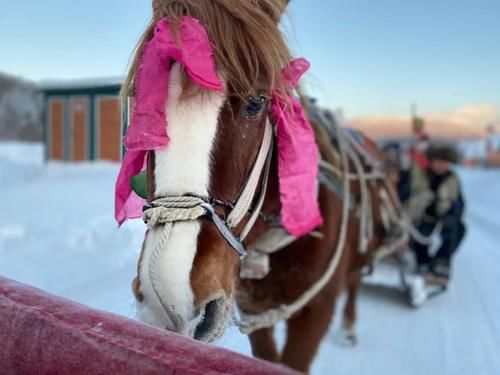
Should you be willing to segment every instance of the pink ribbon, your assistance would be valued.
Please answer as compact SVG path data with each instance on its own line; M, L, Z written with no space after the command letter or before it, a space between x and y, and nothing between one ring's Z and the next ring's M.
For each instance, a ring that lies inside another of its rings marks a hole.
M145 167L147 151L164 148L168 145L167 124L165 109L168 92L169 73L172 59L183 65L190 79L200 86L210 90L223 91L224 87L216 74L212 48L205 29L195 18L184 16L179 29L179 43L174 39L168 21L164 19L160 20L155 27L154 34L151 40L145 44L136 78L136 100L135 109L125 139L126 152L116 184L115 195L115 217L120 225L127 219L141 217L144 200L137 196L132 190L130 182L131 177L141 172Z
M155 28L153 38L144 46L136 80L136 102L131 124L127 130L125 145L127 149L116 184L115 197L115 217L120 225L128 218L137 218L142 216L142 208L145 202L132 191L130 178L145 169L148 151L162 149L168 145L167 121L165 110L168 93L169 72L172 59L182 64L191 80L203 88L210 90L223 91L224 87L216 74L212 48L205 30L198 20L190 17L183 17L179 31L180 44L175 42L167 19L160 20ZM318 151L313 131L300 103L293 95L274 90L271 106L273 118L276 122L278 138L278 159L282 224L292 234L297 237L302 236L323 223L317 199ZM288 88L295 89L301 77L309 68L309 63L304 59L293 60L283 71L284 78Z
M289 93L285 94L275 90L272 101L272 113L277 126L278 148L278 163L281 209L281 222L285 229L293 235L299 237L308 233L323 223L319 207L317 193L317 182L319 154L313 130L299 100ZM293 61L283 70L283 75L288 88L295 89L302 75L309 69L310 65L308 61L301 58Z

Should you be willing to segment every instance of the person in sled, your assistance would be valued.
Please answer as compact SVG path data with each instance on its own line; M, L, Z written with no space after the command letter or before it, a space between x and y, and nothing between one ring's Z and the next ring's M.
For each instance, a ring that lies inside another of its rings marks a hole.
M428 164L425 169L417 165L413 165L410 172L409 191L403 193L401 198L414 226L421 235L415 237L410 245L415 254L419 273L439 283L446 285L450 277L451 261L453 256L463 239L466 229L463 219L464 209L464 201L458 177L449 165L459 162L458 152L452 147L447 145L430 145L426 153ZM439 234L441 238L441 244L437 252L432 257L429 253L429 241L423 241L422 238L428 239L440 228Z

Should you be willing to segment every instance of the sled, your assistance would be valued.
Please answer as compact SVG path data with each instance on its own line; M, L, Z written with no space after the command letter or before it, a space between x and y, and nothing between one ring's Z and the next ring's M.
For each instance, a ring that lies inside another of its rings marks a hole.
M421 275L414 272L415 266L413 256L410 249L404 248L388 254L383 254L375 259L370 268L363 278L363 284L368 285L397 290L402 294L410 307L415 308L419 308L429 300L442 294L447 290L447 283L443 282L445 280L429 276Z

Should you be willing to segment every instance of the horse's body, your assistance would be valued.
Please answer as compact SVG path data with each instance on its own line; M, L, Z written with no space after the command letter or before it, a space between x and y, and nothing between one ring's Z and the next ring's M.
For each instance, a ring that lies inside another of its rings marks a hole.
M328 328L333 316L338 295L345 288L347 292L347 299L343 314L343 334L347 344L355 344L356 302L358 290L361 282L363 268L368 265L389 234L382 224L381 211L382 204L377 198L380 190L390 189L383 180L373 178L368 187L372 202L371 210L374 215L374 233L364 253L358 251L360 223L355 213L361 200L359 181L354 180L350 184L356 205L350 209L345 245L340 249L336 249L341 235L342 196L321 184L318 196L325 222L319 230L325 235L321 240L311 236L303 237L284 249L270 256L271 271L267 277L262 280L241 280L237 292L238 307L245 312L254 314L285 304L289 304L297 299L321 277L336 250L342 251L342 256L333 276L322 290L296 314L287 321L287 339L282 353L278 352L273 335L273 327L264 328L249 334L254 355L272 361L280 361L300 371L307 371ZM330 145L319 126L315 123L317 138L322 146L322 157L328 160ZM363 165L364 170L368 170L367 166ZM349 169L354 169L352 164Z
M387 233L387 226L382 225L380 190L389 188L383 180L375 179L364 185L358 180L349 180L349 171L366 172L370 167L354 163L357 159L333 147L326 132L319 123L311 121L322 158L336 171L352 193L354 206L344 209L352 196L345 197L321 184L317 195L324 223L314 231L318 235L305 235L270 256L270 273L261 280L239 278L240 258L214 221L203 214L180 216L177 209L169 222L150 224L144 243L133 288L138 304L139 318L153 325L203 340L210 341L222 335L234 299L243 315L257 315L280 306L293 304L323 278L336 254L341 257L321 290L303 302L298 311L280 317L287 319L288 333L283 353L278 354L272 334L274 320L270 320L264 329L261 323L250 336L253 352L257 357L280 362L306 373L331 320L339 292L347 286L348 300L344 314L344 328L352 338L354 334L356 293L361 279L361 270L369 261L372 252L381 245ZM156 22L164 17L178 25L182 16L193 16L205 27L213 47L217 69L225 84L225 93L195 90L177 63L170 67L169 91L166 106L170 142L167 148L150 152L148 162L149 202L168 196L183 197L213 203L214 215L226 221L234 204L248 180L269 122L270 103L268 99L273 88L284 86L280 80L281 70L289 61L289 55L277 24L288 2L260 0L239 3L232 0L203 1L187 0L155 0L154 4L154 19L142 42L151 37ZM265 197L260 214L244 242L249 248L270 228L269 216L279 216L281 207L278 162L275 145L267 180ZM364 228L356 213L367 188L371 197L365 209L372 213L374 230L367 243L361 246L359 232ZM237 238L251 218L247 214L241 223L230 229ZM133 80L140 59L137 58L128 83ZM256 190L254 201L262 191L261 187Z

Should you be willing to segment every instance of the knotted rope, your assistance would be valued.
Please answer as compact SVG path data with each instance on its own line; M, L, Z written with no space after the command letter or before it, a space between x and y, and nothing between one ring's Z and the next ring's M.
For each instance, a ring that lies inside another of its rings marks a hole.
M183 319L176 313L174 305L166 305L166 299L162 293L162 289L159 277L159 258L169 239L174 222L189 221L193 221L207 214L207 203L202 198L191 196L170 196L157 199L151 202L149 206L144 210L143 219L150 229L156 228L161 231L159 240L153 250L148 267L150 280L155 294L177 331L183 331ZM162 226L161 230L158 226Z
M369 244L373 236L373 216L371 200L371 195L368 186L368 179L365 170L358 153L353 146L351 138L346 138L349 142L348 147L348 154L354 165L359 182L360 190L360 205L359 222L360 222L358 238L359 240L358 249L361 254L367 253Z
M184 221L190 221L195 220L205 215L207 211L206 207L208 204L205 200L199 197L191 196L169 196L156 199L143 211L143 221L150 226L172 224L173 222Z

